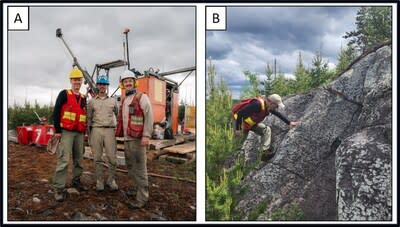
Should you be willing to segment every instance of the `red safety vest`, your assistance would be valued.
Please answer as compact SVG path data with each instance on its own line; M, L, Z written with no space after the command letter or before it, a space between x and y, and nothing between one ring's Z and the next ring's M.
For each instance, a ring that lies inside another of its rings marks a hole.
M260 111L251 115L246 118L243 119L242 125L244 129L244 130L248 131L249 130L264 119L268 113L267 104L263 98L261 97L256 97L254 98L250 98L241 100L241 101L232 108L232 114L234 119L237 120L237 114L239 110L240 110L249 104L250 104L251 101L256 100L260 103L261 107Z
M80 94L79 102L78 100L77 102L76 98L71 89L67 89L67 102L63 104L63 105L61 109L61 115L60 126L64 129L72 131L85 132L86 128L86 112L85 108L81 108L81 100L85 98L83 94Z
M142 95L142 93L136 93L128 107L129 109L128 119L127 134L127 135L134 138L142 138L144 127L144 113L140 106L140 99ZM125 99L123 99L121 103L120 112L118 116L116 135L117 137L121 137L125 135L123 135L123 131L122 110Z

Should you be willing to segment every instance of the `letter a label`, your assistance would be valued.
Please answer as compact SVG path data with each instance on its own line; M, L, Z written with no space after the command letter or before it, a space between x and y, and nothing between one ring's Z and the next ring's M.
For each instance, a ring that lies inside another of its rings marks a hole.
M8 30L13 31L28 31L29 29L29 7L14 7L8 6Z
M206 7L206 29L209 30L222 30L222 31L226 30L226 23L227 25L226 16L226 7Z

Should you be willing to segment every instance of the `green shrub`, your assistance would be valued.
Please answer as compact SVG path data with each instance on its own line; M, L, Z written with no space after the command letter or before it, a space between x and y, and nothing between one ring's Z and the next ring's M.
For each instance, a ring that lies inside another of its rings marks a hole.
M295 221L304 220L304 216L303 212L300 207L299 207L295 204L291 204L289 207L285 208L279 208L277 209L271 214L269 219L273 221Z
M267 203L266 202L262 202L260 203L259 203L254 211L249 214L248 220L257 220L257 218L258 218L260 214L264 213L264 211L265 211L267 207Z

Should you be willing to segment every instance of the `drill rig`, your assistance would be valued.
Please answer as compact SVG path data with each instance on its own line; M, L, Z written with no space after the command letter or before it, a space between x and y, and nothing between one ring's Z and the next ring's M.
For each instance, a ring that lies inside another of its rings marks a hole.
M73 59L73 66L76 66L83 73L85 84L88 85L87 89L87 93L94 97L97 95L98 91L96 84L93 78L95 74L98 76L101 70L105 70L107 78L109 77L109 70L113 68L126 66L130 70L136 75L137 91L143 92L147 94L150 100L153 110L154 124L166 125L165 127L171 129L174 135L178 132L179 116L178 112L179 106L179 87L192 72L196 70L195 66L160 73L159 70L156 71L151 68L143 73L136 70L130 67L129 53L128 38L128 34L130 30L126 28L123 33L125 36L126 41L124 43L124 57L126 54L126 60L118 60L96 65L91 76L86 70L82 68L77 59L65 41L60 27L56 31L56 37L60 38ZM189 72L180 83L166 77L168 76L185 72ZM121 97L125 96L125 91L121 88ZM113 96L120 87L120 86L110 95Z

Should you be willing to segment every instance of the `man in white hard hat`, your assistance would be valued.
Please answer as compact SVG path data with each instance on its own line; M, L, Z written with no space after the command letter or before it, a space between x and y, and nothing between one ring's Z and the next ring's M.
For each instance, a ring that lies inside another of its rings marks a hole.
M148 202L149 197L146 150L153 130L153 118L152 107L148 96L144 93L140 92L136 92L135 77L134 72L127 70L121 75L121 81L124 88L126 89L125 98L121 100L121 105L117 122L116 136L120 137L124 136L125 155L126 165L128 170L128 174L133 185L131 193L134 201L130 201L128 207L132 209L138 209L146 206Z
M272 157L274 153L273 149L270 149L271 139L271 129L262 122L267 115L272 114L278 117L292 128L297 126L299 122L291 121L276 110L281 109L285 107L280 96L277 94L273 94L265 98L265 96L259 96L242 100L232 108L232 112L235 124L235 133L237 136L241 135L242 130L244 133L244 138L246 138L249 131L252 131L261 136L262 136L262 160L266 161Z

